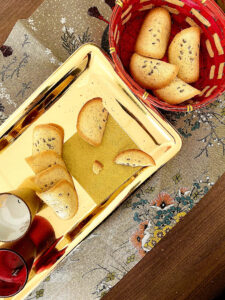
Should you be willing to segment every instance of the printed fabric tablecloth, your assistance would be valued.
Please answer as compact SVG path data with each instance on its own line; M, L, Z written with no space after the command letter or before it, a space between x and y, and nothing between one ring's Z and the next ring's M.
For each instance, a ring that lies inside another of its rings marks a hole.
M44 300L71 299L86 300L99 299L111 289L147 252L151 250L174 225L192 209L225 171L225 107L224 94L206 108L188 113L178 113L162 112L178 130L183 140L183 147L179 154L162 168L121 205L116 211L77 247L37 289L28 296L27 300L42 298ZM5 44L1 47L0 60L0 123L2 123L60 64L82 44L88 42L93 42L100 46L107 51L108 47L108 26L107 21L110 17L114 0L46 0L29 19L18 21Z

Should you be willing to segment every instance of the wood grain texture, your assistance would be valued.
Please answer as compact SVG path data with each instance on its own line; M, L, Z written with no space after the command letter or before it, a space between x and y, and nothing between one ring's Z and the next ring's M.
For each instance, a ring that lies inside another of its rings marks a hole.
M215 185L204 197L159 243L102 299L105 300L185 300L208 300L213 299L221 294L225 288L225 215L224 211L225 203L225 172ZM222 297L218 299L225 299L225 293Z
M19 19L28 18L36 9L43 1L44 0L1 0L0 3L0 45L2 45L5 41L10 33L14 25Z

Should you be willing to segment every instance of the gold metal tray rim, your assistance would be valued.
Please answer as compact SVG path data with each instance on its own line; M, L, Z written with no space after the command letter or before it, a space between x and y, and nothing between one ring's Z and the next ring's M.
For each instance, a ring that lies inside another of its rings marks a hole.
M116 191L101 205L97 207L97 212L93 214L92 218L85 225L78 234L73 237L72 242L68 235L64 236L57 244L57 249L61 250L67 246L65 254L50 268L42 272L40 278L36 281L32 278L21 292L15 296L8 299L23 299L42 281L55 269L59 262L67 256L81 241L105 219L139 186L163 165L151 168L142 168L126 182L121 191ZM81 47L65 61L63 65L62 65L43 82L30 96L0 127L0 138L24 115L28 106L32 104L39 95L45 90L46 86L51 86L51 82L53 83L57 73L65 67L72 57L77 56L83 52L92 52L101 56L103 52L98 46L91 44L86 44ZM147 115L151 115L151 117L155 118L159 124L163 124L164 129L168 131L173 138L175 143L173 156L177 154L182 146L182 142L180 136L172 126L156 112L148 108L139 100L122 80L116 72L115 72L114 76L121 86L130 95L141 110ZM113 69L113 63L108 59L109 62Z

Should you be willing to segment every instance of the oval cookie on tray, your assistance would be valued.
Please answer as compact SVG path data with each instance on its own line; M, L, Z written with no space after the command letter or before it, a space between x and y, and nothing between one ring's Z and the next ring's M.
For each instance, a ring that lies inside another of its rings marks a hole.
M48 168L37 174L34 178L34 183L42 190L40 191L45 191L49 189L60 180L64 179L73 184L73 181L71 176L67 170L63 167L59 165L55 165L53 166Z
M88 143L94 146L99 146L101 143L104 133L107 121L108 115L107 109L103 106L101 98L93 98L84 104L84 105L80 111L78 116L77 123L77 129L79 136L83 139Z
M129 149L119 153L115 158L114 161L117 164L124 165L132 167L145 166L154 166L156 165L154 160L151 156L144 152L140 150L136 149Z
M62 154L62 150L64 137L64 132L62 128L59 125L55 126L55 124L40 124L42 125L38 125L34 128L33 135L33 143L32 154L34 155L43 151L48 150L52 150L59 154L60 155Z
M76 191L72 184L66 180L61 180L52 187L47 191L42 193L37 193L40 199L41 199L49 206L53 209L57 216L58 216L63 219L69 219L73 217L77 211L78 207L78 199Z
M61 156L56 153L55 151L51 150L46 150L29 157L28 157L25 159L29 166L31 167L35 174L36 174L56 164L66 168L66 166Z

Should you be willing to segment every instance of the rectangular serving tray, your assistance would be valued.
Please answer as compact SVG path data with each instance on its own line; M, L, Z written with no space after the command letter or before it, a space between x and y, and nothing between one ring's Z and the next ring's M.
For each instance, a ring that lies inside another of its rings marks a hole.
M10 299L24 299L40 282L44 280L62 259L72 250L139 186L179 151L182 143L178 134L168 122L154 109L147 108L131 91L116 73L110 59L96 46L92 44L86 44L81 47L40 86L8 119L0 128L0 193L9 191L18 187L25 179L34 174L26 163L24 158L31 155L32 139L32 131L37 124L50 123L56 123L63 127L65 132L65 145L76 133L76 124L77 116L84 103L95 97L101 97L113 123L118 124L124 134L118 135L118 144L115 136L113 142L114 148L103 144L102 153L116 151L117 144L122 145L126 135L138 148L150 154L155 160L156 166L152 167L134 168L132 174L128 173L122 176L123 182L114 188L110 183L110 173L113 180L118 172L113 171L116 166L110 165L105 181L108 187L109 194L102 199L91 187L88 182L79 182L79 178L73 178L79 199L79 206L78 213L70 220L65 221L58 219L49 207L44 206L38 214L49 220L55 231L56 238L62 237L55 247L59 250L66 249L64 255L49 269L37 274L32 270L25 288L18 294ZM64 152L66 163L68 158ZM104 184L104 175L102 180ZM113 190L109 191L112 186Z

